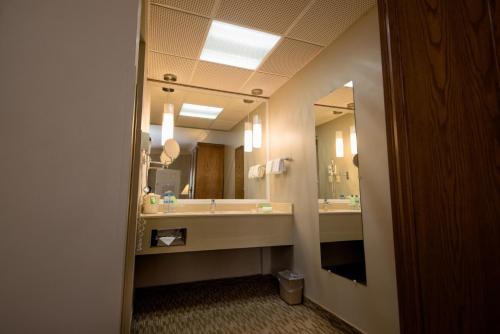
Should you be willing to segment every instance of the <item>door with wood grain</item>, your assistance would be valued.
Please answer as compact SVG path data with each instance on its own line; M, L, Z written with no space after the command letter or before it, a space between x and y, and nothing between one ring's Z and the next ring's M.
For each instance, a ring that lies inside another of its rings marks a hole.
M500 146L498 53L499 27L500 12L495 0L422 1L418 0L380 0L379 6L390 173L401 333L500 333Z
M195 168L194 199L220 199L224 198L224 145L207 143L198 143L195 152L196 156L195 163Z
M235 149L235 199L245 199L244 190L244 181L245 177L244 164L244 148L245 147L241 146Z

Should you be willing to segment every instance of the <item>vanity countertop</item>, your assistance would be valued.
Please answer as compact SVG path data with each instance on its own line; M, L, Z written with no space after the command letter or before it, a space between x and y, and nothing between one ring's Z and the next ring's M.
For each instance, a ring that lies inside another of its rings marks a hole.
M357 213L361 214L361 210L359 209L334 209L328 210L320 209L319 212L320 215L339 214L350 214Z
M141 218L154 218L177 217L202 217L227 216L275 216L292 215L292 212L282 211L273 210L272 212L261 212L254 210L231 210L217 211L213 212L208 211L178 212L162 212L151 214L141 214Z
M230 203L218 202L214 212L210 211L210 204L197 204L181 203L177 204L168 212L167 206L163 203L160 207L160 212L156 213L142 213L140 218L148 219L172 217L172 218L187 217L207 217L254 216L289 216L293 215L293 207L291 203L280 203L274 202L270 203L273 209L271 212L265 212L261 211L256 208L256 203Z

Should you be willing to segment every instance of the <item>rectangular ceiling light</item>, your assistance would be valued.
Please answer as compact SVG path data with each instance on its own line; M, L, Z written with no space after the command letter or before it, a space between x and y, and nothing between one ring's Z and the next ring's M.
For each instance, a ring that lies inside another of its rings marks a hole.
M282 37L275 35L214 20L211 25L205 44L200 57L201 60L252 70L258 69L257 68L265 57Z
M215 119L224 108L208 106L184 103L181 108L179 116L194 117L210 119Z

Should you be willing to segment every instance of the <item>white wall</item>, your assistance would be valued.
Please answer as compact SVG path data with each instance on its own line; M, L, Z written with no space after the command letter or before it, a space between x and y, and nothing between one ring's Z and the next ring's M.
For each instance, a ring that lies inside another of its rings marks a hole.
M381 61L377 9L373 8L338 39L273 95L270 100L270 157L289 156L293 158L286 176L273 178L271 184L271 201L293 201L295 218L294 270L304 273L306 278L305 295L362 330L371 333L389 334L399 332L393 241L389 186ZM355 88L356 120L360 169L360 179L368 286L355 285L349 280L328 273L320 269L320 252L318 226L318 203L317 198L314 115L312 108L313 103L350 80L354 80Z
M119 333L131 155L132 123L135 89L138 11L138 0L35 1L2 0L0 4L0 34L2 41L0 56L0 197L0 321L3 333Z

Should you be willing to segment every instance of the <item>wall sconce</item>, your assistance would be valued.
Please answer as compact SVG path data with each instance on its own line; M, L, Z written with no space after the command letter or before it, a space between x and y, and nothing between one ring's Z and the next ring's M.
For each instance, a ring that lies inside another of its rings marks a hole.
M342 131L336 131L335 148L336 153L336 157L339 158L344 157L344 150L343 135Z
M244 152L252 152L253 139L252 132L252 123L250 122L245 122L244 127Z
M358 153L357 148L357 139L356 135L355 128L356 127L352 126L350 128L350 143L351 151L352 155L356 155Z
M173 104L165 104L164 106L164 110L162 122L161 142L162 146L163 146L168 139L173 139L174 135L174 108Z
M253 120L253 131L252 135L253 145L254 148L261 148L262 144L262 125L260 119L258 115L254 115Z

